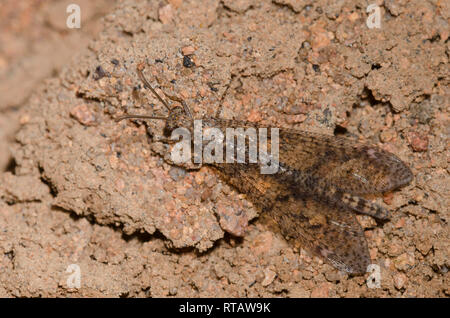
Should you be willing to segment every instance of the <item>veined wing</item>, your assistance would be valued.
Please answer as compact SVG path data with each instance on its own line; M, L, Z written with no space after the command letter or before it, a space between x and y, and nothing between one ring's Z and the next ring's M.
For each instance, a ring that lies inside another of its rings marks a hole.
M375 146L361 143L350 139L292 129L279 128L279 161L294 170L309 174L323 180L341 191L357 195L379 193L392 190L407 184L412 180L413 175L409 167L396 156ZM220 127L264 128L254 123L239 121L233 121L211 118L210 122ZM267 141L271 144L271 137L269 132Z
M396 156L375 146L359 143L349 139L288 129L280 129L279 135L280 161L299 171L303 171L322 179L327 180L329 184L334 186L341 191L353 194L364 194L385 192L402 186L410 182L413 176L411 170Z
M289 196L282 200L278 200L272 208L271 215L280 228L282 234L289 237L289 241L295 245L299 244L303 247L333 266L342 271L353 274L360 274L365 273L370 262L370 258L368 250L367 243L364 233L354 214L347 210L343 210L335 206L326 205L308 198Z
M241 192L246 194L248 199L261 209L273 220L283 235L289 237L292 244L299 245L338 269L353 274L365 273L370 261L366 240L363 232L353 212L340 206L316 201L312 198L299 196L289 190L289 184L280 184L275 175L261 175L258 165L232 164L224 164L214 167L220 172L227 182L233 185Z

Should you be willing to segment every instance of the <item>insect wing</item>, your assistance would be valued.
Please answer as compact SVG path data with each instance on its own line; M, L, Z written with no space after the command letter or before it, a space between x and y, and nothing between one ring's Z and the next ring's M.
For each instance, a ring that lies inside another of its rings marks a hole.
M274 220L278 225L283 235L289 237L289 241L295 245L299 245L338 269L345 272L353 274L360 274L365 273L370 262L370 258L366 239L363 231L355 216L352 212L329 206L313 200L300 197L290 196L283 200L277 201L273 207L271 215Z
M280 129L279 139L280 153L280 161L297 170L306 172L318 178L325 179L341 191L356 194L367 194L385 192L402 186L410 182L413 176L411 170L396 156L375 146L367 145L355 142L349 139L288 129Z
M227 182L236 187L240 192L245 193L248 199L263 210L263 213L273 220L284 236L290 238L290 242L297 246L301 246L330 264L342 271L354 274L365 273L370 260L366 239L362 229L353 212L334 206L327 205L305 197L300 197L289 191L288 185L280 184L275 175L260 175L258 165L228 164L215 167Z

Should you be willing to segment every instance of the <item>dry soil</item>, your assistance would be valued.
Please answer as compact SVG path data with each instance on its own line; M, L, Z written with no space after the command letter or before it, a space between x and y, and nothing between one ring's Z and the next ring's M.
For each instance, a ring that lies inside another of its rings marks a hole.
M449 2L440 0L360 1L253 0L81 1L82 29L72 31L65 26L67 1L7 1L0 3L0 297L72 296L181 297L448 297L449 293L449 72ZM184 98L197 116L213 115L222 104L221 117L346 136L375 144L401 157L416 175L411 185L377 199L391 210L391 221L379 224L369 217L357 217L365 230L372 259L381 269L380 287L371 288L365 283L369 275L349 277L300 249L294 249L262 222L245 196L236 192L205 167L193 172L172 165L165 160L166 147L154 139L162 133L163 122L114 122L114 117L126 113L164 113L164 108L144 90L135 72L138 63L144 63L147 76L168 93ZM368 29L366 7L374 1L380 6L381 27ZM69 264L80 266L81 288L67 285Z

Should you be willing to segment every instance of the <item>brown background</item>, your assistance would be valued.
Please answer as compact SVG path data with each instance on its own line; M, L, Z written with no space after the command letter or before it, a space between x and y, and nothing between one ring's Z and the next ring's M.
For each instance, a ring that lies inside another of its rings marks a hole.
M381 29L367 29L367 1L222 0L192 1L81 1L82 29L73 31L65 27L67 1L7 1L0 5L0 296L156 296L231 297L235 296L318 297L448 296L449 193L448 158L449 96L448 79L449 33L449 1L378 1L382 12ZM358 217L366 232L372 259L381 267L381 288L368 289L365 276L348 277L301 250L295 250L258 218L250 203L205 167L194 172L170 165L163 159L167 151L162 144L152 142L151 136L161 134L162 122L115 124L114 116L125 113L164 113L164 108L140 88L135 65L144 62L147 76L166 91L184 98L197 116L212 115L222 103L221 116L345 136L370 142L398 155L413 169L415 180L403 189L376 199L391 209L391 221L381 225L368 217ZM70 264L81 266L81 289L68 288L66 268ZM183 54L189 55L195 66L183 67Z

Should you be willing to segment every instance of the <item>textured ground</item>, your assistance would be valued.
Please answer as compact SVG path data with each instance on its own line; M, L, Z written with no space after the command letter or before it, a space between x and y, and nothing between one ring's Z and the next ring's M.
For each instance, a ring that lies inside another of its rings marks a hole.
M368 1L220 0L192 1L172 0L167 2L130 0L117 2L117 8L100 1L93 6L87 1L80 3L84 23L79 31L65 29L65 1L37 3L5 1L0 10L2 18L0 45L0 296L172 296L213 297L254 296L300 297L404 296L449 297L449 149L449 81L448 74L450 9L446 1L380 1L382 17L380 30L366 27ZM295 250L258 218L250 203L205 167L193 172L169 164L164 158L166 151L163 145L152 140L161 133L163 122L114 122L113 117L125 113L164 113L162 106L143 90L136 73L136 65L144 62L146 76L172 94L183 97L197 116L214 114L220 105L224 106L220 116L345 136L370 142L398 155L412 168L416 179L407 187L378 199L392 211L391 221L380 225L368 217L358 217L367 235L372 260L381 267L381 288L367 288L366 276L348 277L301 250ZM76 263L81 269L81 289L67 287L67 265Z

